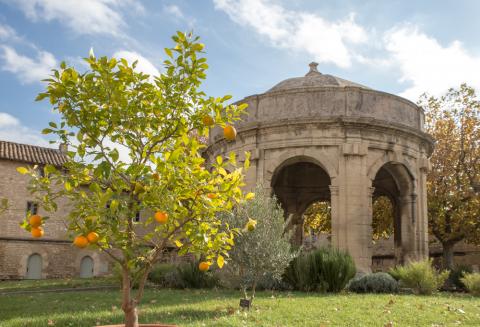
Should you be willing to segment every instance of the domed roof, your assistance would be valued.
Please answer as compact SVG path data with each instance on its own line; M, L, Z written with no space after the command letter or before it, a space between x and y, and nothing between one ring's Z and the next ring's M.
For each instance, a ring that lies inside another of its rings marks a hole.
M267 93L273 92L284 91L295 89L307 88L330 87L356 87L360 88L369 89L368 87L346 80L340 78L335 76L320 73L317 69L318 63L313 62L309 64L310 68L309 72L303 77L290 78L283 81L277 84L269 90L268 89Z

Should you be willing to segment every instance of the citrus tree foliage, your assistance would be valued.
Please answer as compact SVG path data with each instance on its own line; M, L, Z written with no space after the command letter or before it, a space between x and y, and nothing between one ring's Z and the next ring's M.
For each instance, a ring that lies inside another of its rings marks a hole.
M373 200L372 222L373 238L375 240L382 238L388 239L392 235L393 231L394 212L392 202L385 196L380 196ZM312 232L317 235L321 233L327 234L331 234L331 207L329 202L323 201L315 202L309 206L303 215L304 219L304 232L309 234Z
M45 92L38 95L37 100L48 99L61 118L61 124L52 123L42 133L55 135L60 143L68 144L68 161L61 170L47 164L42 177L35 169L19 168L20 172L28 174L32 177L30 188L46 211L56 211L58 198L67 198L72 206L67 218L69 231L74 235L85 235L94 230L98 235L98 242L88 245L105 253L121 265L123 276L123 305L127 326L136 326L136 306L142 297L144 284L153 263L159 259L167 247L174 246L180 255L190 252L202 254L206 267L216 261L220 268L234 243L234 230L216 218L219 212L232 210L233 206L244 200L240 187L244 185L242 168L236 169L236 158L233 153L227 158L218 157L211 167L205 168L205 159L200 155L204 146L198 139L208 135L210 127L228 125L239 119L245 106L225 105L230 96L214 98L199 90L207 68L206 58L201 55L204 45L198 42L198 38L178 32L173 38L175 44L173 48L165 49L168 59L164 61L163 74L153 77L135 70L136 63L129 65L125 59L97 58L92 54L86 60L90 70L82 73L62 62L60 70L54 70ZM138 292L135 296L130 292L133 276L141 275ZM136 222L135 215L141 211L145 217ZM249 162L247 153L244 168L248 168Z
M257 187L255 193L255 198L242 204L233 211L233 213L224 215L224 221L232 226L239 228L246 227L241 235L237 236L235 242L235 246L230 252L229 272L240 279L240 283L245 299L249 298L246 290L251 289L250 301L253 301L257 284L267 274L277 280L280 280L283 272L295 255L291 249L290 238L289 233L285 233L284 214L283 210L275 197L270 197L268 193L261 187ZM258 223L252 229L251 220L255 220Z
M430 232L443 244L445 265L451 269L453 265L453 245L462 240L474 243L480 244L480 102L473 88L464 84L458 89L451 89L444 95L440 97L433 97L423 96L420 102L426 112L426 130L435 140L435 146L434 151L430 159L432 168L427 177L428 199L428 215Z

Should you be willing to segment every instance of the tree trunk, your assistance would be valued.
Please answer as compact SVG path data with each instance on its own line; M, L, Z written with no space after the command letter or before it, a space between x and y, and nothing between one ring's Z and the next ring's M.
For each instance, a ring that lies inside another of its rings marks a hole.
M454 267L454 247L455 243L442 243L443 251L443 266L445 269L452 270Z
M136 302L132 299L131 292L131 280L129 272L127 268L123 266L122 273L122 290L123 294L122 305L122 310L124 311L125 321L125 327L139 327L138 322L138 315L137 311Z
M138 315L136 306L132 306L129 311L125 311L124 309L125 317L125 327L137 327L139 326L138 321Z

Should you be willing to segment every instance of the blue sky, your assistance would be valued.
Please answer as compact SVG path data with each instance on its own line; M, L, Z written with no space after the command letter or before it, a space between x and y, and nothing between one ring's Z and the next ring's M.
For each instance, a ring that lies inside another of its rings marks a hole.
M201 37L205 44L210 67L204 89L213 96L232 94L236 100L251 94L264 92L283 79L305 75L310 61L317 61L321 72L335 75L373 88L403 96L415 101L422 92L438 95L464 81L480 89L480 19L480 0L424 0L420 1L394 0L303 0L155 0L145 1L123 0L0 0L0 139L40 145L49 145L40 132L51 120L58 120L46 102L34 103L34 97L45 88L41 80L63 60L79 69L85 69L81 59L86 56L92 46L97 57L102 55L124 57L129 60L139 59L139 69L151 74L162 72L162 61L166 58L162 48L171 46L170 36L177 30L192 30Z

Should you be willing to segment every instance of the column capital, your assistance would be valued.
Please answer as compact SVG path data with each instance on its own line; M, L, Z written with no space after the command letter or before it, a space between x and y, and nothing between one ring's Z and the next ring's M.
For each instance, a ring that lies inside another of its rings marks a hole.
M337 186L330 185L329 187L331 196L338 196L339 194L339 187Z

